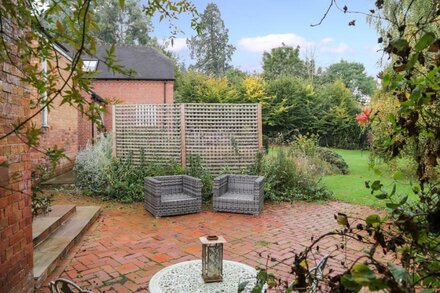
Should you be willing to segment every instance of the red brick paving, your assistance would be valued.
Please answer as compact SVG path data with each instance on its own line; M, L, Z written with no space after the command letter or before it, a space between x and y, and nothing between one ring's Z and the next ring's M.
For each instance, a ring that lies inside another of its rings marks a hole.
M123 206L104 207L104 211L99 219L89 230L80 242L48 279L45 283L58 277L63 277L71 279L82 287L98 292L147 292L149 278L165 266L192 259L199 259L201 255L201 247L198 237L202 235L215 234L224 236L228 242L225 246L225 259L239 261L252 266L264 266L267 254L277 259L269 264L271 271L282 277L287 277L290 270L289 265L294 256L293 252L298 252L310 243L312 235L317 236L338 227L333 218L334 213L343 212L355 216L363 216L373 211L371 208L338 202L315 203L295 202L291 204L266 204L263 213L259 216L212 212L208 211L196 214L156 219L142 209L142 205L132 205L128 209ZM320 244L320 252L333 250L339 239L329 239ZM343 259L334 259L330 263L338 263ZM39 292L47 292L47 288L41 288ZM348 254L348 258L355 257ZM280 264L279 260L285 260Z

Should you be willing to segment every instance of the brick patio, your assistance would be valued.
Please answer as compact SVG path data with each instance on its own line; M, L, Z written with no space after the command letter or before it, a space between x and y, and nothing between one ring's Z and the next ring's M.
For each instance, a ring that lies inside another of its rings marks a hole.
M178 262L201 258L201 247L198 236L212 234L223 235L228 241L225 247L225 259L235 260L253 266L265 266L265 257L269 254L277 261L268 263L272 271L285 278L290 270L289 265L293 256L293 251L299 251L309 243L312 235L317 236L337 227L333 218L334 212L344 212L350 215L364 216L368 213L373 212L371 208L332 201L324 203L295 202L291 204L266 204L263 213L259 216L222 213L216 213L206 210L199 214L188 215L156 219L144 210L141 204L124 205L103 203L103 212L98 220L85 235L80 243L51 275L45 283L58 277L69 278L83 287L98 292L147 292L148 282L152 275L164 267ZM320 252L324 253L334 249L339 240L329 239L320 244ZM72 202L72 198L57 199L57 203ZM80 204L83 199L74 198L75 203ZM348 252L348 258L352 258L356 252ZM42 288L38 292L47 292L48 288ZM338 263L342 260L330 260ZM280 264L278 260L286 260Z

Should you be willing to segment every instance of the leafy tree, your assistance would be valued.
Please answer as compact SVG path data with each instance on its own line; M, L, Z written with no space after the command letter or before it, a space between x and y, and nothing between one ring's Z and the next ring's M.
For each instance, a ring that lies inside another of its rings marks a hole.
M349 62L342 59L340 62L330 65L324 72L321 78L322 82L333 82L337 80L340 80L344 82L345 86L352 90L352 91L356 96L358 100L362 101L364 96L371 96L376 88L376 83L373 77L367 75L364 65L362 63L354 62Z
M293 76L300 77L305 76L305 66L304 62L300 59L299 54L299 46L295 48L288 46L284 44L280 47L271 49L271 52L264 52L263 57L263 74L266 79L275 79L282 76Z
M193 37L187 41L191 53L191 57L197 61L194 68L206 74L219 76L224 74L230 66L229 63L235 50L235 46L228 44L229 38L228 34L228 29L226 29L219 10L215 3L209 3L201 16L198 35Z
M316 119L313 132L319 135L321 145L330 146L334 146L346 148L358 148L366 144L365 137L361 135L362 130L353 118L358 113L360 109L359 105L350 89L348 89L342 81L338 80L333 83L329 83L319 87L316 91L317 95L313 105L313 112Z
M119 4L120 0L102 0L96 2L96 6L94 8L94 12L96 16L96 25L97 29L94 33L96 38L109 44L143 45L147 44L152 41L148 34L153 30L150 17L143 12L138 0L126 0L124 8L120 9Z
M312 104L315 94L313 88L310 84L306 84L302 79L291 76L284 76L267 82L267 96L272 97L269 105L270 111L263 129L272 137L280 133L287 139L292 138L296 133L304 134L312 132L315 117L312 111Z
M102 107L96 107L94 103L88 103L80 93L90 91L90 73L82 71L83 55L95 55L97 40L93 32L97 25L97 17L92 8L98 2L93 0L77 1L64 0L48 1L2 0L0 7L0 65L7 64L17 71L17 76L21 76L21 81L35 91L37 97L30 106L32 110L28 117L23 117L7 129L3 129L0 134L0 142L12 136L16 137L38 151L43 153L54 163L64 156L64 151L53 146L43 150L39 145L41 130L38 126L32 123L33 118L40 114L45 108L49 109L58 106L53 102L58 99L61 104L68 104L75 108L99 126ZM176 2L169 0L148 0L143 12L150 17L157 12L162 19L167 19L172 23L180 13L190 13L193 19L192 26L197 29L197 13L194 5L185 0ZM71 63L64 67L58 64L59 53L54 49L55 45L68 43L73 49ZM114 46L107 51L107 56L99 61L105 63L112 72L130 73L128 69L123 68L115 61ZM48 71L44 75L42 67L37 64L43 60L48 60ZM124 1L119 1L119 6L114 9L124 10Z
M230 87L228 81L224 78L219 78L209 77L199 72L190 69L187 73L183 73L180 78L176 82L176 90L175 94L176 102L183 103L223 103L232 100L236 94L235 89Z

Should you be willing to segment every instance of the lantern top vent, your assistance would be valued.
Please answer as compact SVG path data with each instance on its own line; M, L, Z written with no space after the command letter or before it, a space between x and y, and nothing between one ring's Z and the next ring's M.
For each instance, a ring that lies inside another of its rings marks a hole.
M208 244L206 245L213 244L220 244L228 242L221 236L217 236L217 239L213 239L213 237L209 236L204 236L199 238L202 244Z

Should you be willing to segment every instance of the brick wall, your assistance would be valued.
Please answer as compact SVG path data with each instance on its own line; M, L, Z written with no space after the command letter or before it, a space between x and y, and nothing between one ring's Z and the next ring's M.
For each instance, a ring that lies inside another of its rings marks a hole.
M31 180L31 161L28 147L14 135L0 140L0 164L5 161L9 163L9 167L0 167L0 292L31 292L33 288L33 275L32 271L33 261L32 226L31 198L30 194ZM20 74L16 68L6 63L0 64L0 137L11 129L11 124L28 117L29 113L29 104L32 92L20 82Z
M61 159L58 164L55 171L56 174L63 173L72 167L78 150L78 113L77 109L67 103L60 106L62 100L62 96L58 96L52 103L53 106L48 113L48 127L42 129L42 133L40 137L40 142L39 149L46 150L49 148L56 146L61 149L64 149L66 156L70 159ZM31 150L31 157L33 170L37 169L39 165L48 165L49 163L45 155L35 150ZM69 60L59 54L59 65L62 69L66 66ZM42 124L42 115L41 113L32 120L40 128ZM59 79L57 83L57 89L62 86L63 80ZM68 71L61 72L66 79Z
M174 101L174 81L160 81L138 80L94 80L92 83L92 88L95 93L105 99L109 99L116 100L123 103L136 103L159 104L167 103L171 105ZM92 136L91 135L91 122L87 120L87 118L80 115L78 123L79 139L79 149L83 148ZM111 106L108 106L104 115L104 124L108 132L112 130L112 113Z

